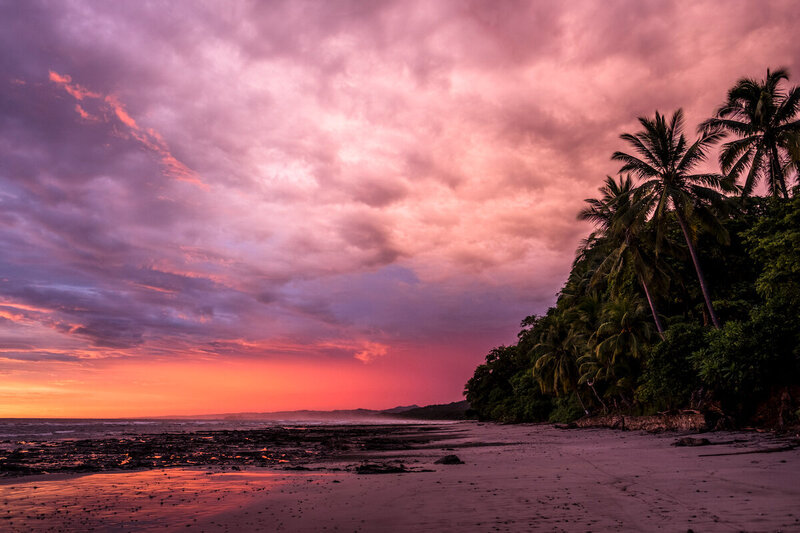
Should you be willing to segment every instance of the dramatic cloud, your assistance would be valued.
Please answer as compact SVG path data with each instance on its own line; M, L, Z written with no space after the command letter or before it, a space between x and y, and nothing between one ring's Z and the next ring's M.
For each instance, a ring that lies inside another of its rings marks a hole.
M608 159L638 116L684 107L691 128L713 111L737 77L763 75L767 67L785 66L800 76L800 55L795 35L800 15L793 2L536 2L313 1L110 3L101 1L0 3L0 255L0 372L9 377L0 398L30 389L29 412L0 404L0 413L46 412L48 398L71 398L74 413L91 413L89 397L129 413L370 405L455 400L470 372L492 346L513 342L519 320L552 304L587 227L574 219L583 202L617 166ZM129 384L130 401L86 393L101 381ZM216 404L212 393L192 403L195 371L209 391L228 391ZM223 368L264 375L262 384ZM331 384L327 389L308 383L311 374ZM241 385L229 391L222 376Z

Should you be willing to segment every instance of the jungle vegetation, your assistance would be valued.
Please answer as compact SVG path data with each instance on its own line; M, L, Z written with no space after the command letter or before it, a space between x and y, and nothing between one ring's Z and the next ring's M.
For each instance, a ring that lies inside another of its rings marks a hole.
M531 315L522 320L516 344L493 349L465 386L465 395L478 418L502 421L568 421L589 414L611 413L646 414L694 409L741 423L783 424L800 422L800 194L800 87L789 87L787 70L768 71L764 79L741 78L729 91L725 100L694 136L687 134L682 111L639 118L640 130L620 136L620 149L610 157L620 163L619 176L605 178L597 198L588 199L577 218L592 222L595 229L582 243L555 304L542 315ZM718 164L707 159L714 151L719 153L718 173L703 170Z

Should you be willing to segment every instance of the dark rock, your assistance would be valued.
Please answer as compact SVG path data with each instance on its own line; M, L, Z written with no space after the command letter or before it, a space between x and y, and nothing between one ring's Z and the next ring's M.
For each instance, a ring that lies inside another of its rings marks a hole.
M673 446L683 447L686 446L706 446L712 444L708 439L704 438L682 437L684 438L679 439L672 443Z
M465 464L457 455L451 454L443 457L435 461L435 464L443 464L448 465L461 464Z
M409 472L402 463L364 463L356 467L356 474L381 474L404 473Z
M726 416L721 416L716 422L714 426L714 431L729 431L735 429L736 423L735 425L735 421L732 417Z

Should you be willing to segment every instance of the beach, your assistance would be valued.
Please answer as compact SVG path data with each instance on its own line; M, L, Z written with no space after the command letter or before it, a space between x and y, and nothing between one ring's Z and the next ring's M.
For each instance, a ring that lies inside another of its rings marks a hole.
M800 531L800 450L795 437L752 432L719 432L701 435L710 442L704 446L673 446L684 434L672 433L652 434L604 429L558 429L548 425L502 425L460 422L437 425L376 426L378 432L371 436L368 427L340 440L330 451L267 467L198 465L78 474L50 474L4 478L0 487L0 530L10 531L602 531ZM464 464L436 464L446 455L456 455ZM369 474L384 467L401 468L402 473ZM366 449L357 443L371 442Z

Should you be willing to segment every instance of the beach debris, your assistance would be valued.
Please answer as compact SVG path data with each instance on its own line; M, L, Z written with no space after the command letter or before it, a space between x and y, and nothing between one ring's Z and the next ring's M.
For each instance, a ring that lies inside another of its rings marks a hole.
M456 464L465 464L458 456L453 454L449 454L435 461L435 464L453 465Z
M706 446L712 443L706 438L682 437L684 438L679 439L672 443L673 446L683 447L686 446Z
M573 422L569 422L571 423L563 424L557 423L552 425L557 429L561 429L563 430L570 429L576 429L579 427Z
M728 431L733 430L736 426L736 422L732 417L728 416L721 416L716 422L713 429L715 431Z
M406 468L404 464L398 462L392 463L389 462L385 463L378 463L366 462L356 467L356 474L382 474L405 473L410 472Z
M734 452L729 452L710 454L702 454L698 457L707 457L724 456L753 454L774 453L789 451L792 451L800 447L800 444L787 444L787 445L749 450Z

